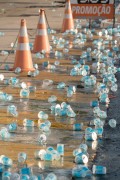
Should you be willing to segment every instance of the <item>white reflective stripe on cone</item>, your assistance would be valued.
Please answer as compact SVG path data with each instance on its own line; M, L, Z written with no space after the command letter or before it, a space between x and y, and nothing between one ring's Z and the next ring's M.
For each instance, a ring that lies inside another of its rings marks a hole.
M17 50L21 50L22 51L26 50L30 50L29 43L19 43L17 47Z
M37 29L37 35L47 35L47 33L45 29Z
M27 28L26 27L22 27L20 28L20 32L19 36L23 37L26 36L27 36Z
M45 24L45 19L43 15L41 18L40 16L39 23L40 24Z
M71 19L72 18L72 14L65 14L65 19Z
M67 4L66 2L65 9L70 9L71 7L69 1Z

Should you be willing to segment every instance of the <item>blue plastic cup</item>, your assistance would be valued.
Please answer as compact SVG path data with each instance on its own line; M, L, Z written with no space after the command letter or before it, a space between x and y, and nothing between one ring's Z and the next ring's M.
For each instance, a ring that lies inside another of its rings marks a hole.
M57 180L57 176L53 173L49 173L45 179L46 180Z
M32 173L32 168L28 167L25 167L20 169L20 174L23 175L28 175L28 176L32 175L33 171Z
M20 97L24 98L28 98L30 93L29 89L21 89L20 92Z
M94 107L98 107L99 106L99 102L95 100L91 102L90 101L90 106L94 108Z
M83 153L79 153L75 158L75 163L80 164L84 164L88 163L88 159L87 155Z
M110 119L108 123L110 126L110 127L115 128L117 123L115 119Z
M86 171L82 168L80 168L76 167L72 169L72 177L77 178L82 178L86 176Z
M73 124L73 129L74 131L78 131L82 130L83 126L83 123L78 123L80 124Z
M100 175L105 175L106 173L106 167L102 166L98 166L94 165L93 166L92 170L93 174Z
M103 128L101 127L97 128L94 129L98 136L102 136L103 132Z
M82 152L86 153L88 149L88 148L87 144L80 144L79 148L83 151Z
M13 165L12 159L8 158L10 157L4 156L2 158L2 162L4 166L9 166L9 167Z
M12 179L10 180L20 180L20 175L17 173L13 173L10 178Z
M1 174L4 170L4 166L1 162L0 164L0 172Z
M31 175L30 178L30 180L38 180L38 177L35 175Z
M27 127L33 127L34 125L34 121L33 120L25 119L23 121L23 125Z
M11 172L7 171L6 171L4 172L3 172L2 176L2 180L10 180Z
M97 136L96 132L89 132L85 133L85 140L89 141L93 141L97 140Z
M14 122L8 125L8 131L13 132L17 130L17 123Z
M52 161L53 159L53 155L50 153L45 153L43 158L44 158L45 161Z
M57 144L57 149L58 153L62 156L64 155L64 144Z
M19 67L18 66L15 70L15 73L18 74L21 72L21 68Z
M64 89L66 85L64 82L60 82L57 86L58 89Z
M48 114L42 111L41 110L38 114L38 118L43 120L47 120L48 118Z
M21 173L20 180L30 180L30 179L29 175L26 174L22 175Z

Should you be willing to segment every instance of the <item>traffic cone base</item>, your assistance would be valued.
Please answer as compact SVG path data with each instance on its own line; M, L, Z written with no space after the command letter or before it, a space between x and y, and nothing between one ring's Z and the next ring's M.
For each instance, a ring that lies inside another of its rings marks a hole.
M33 65L31 60L30 62L31 56L31 54L27 52L29 51L24 50L25 51L20 52L22 51L17 51L16 56L16 60L14 64L13 70L17 68L18 67L20 67L22 71L34 71ZM25 60L22 61L23 58ZM18 60L20 59L21 57L21 60Z

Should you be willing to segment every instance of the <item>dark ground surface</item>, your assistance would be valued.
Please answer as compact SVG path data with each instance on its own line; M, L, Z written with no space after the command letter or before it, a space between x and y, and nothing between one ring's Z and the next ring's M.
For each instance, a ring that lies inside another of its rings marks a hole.
M108 111L108 117L106 121L106 123L104 127L104 133L103 138L101 142L101 144L99 144L95 160L94 159L94 164L106 166L107 170L107 174L104 176L94 177L95 180L120 180L120 73L117 73L116 75L118 82L117 81L118 87L118 89L116 93L113 94L116 95L116 98L111 99L110 105ZM109 119L113 119L112 118L116 119L117 123L117 124L116 128L111 128L108 124Z

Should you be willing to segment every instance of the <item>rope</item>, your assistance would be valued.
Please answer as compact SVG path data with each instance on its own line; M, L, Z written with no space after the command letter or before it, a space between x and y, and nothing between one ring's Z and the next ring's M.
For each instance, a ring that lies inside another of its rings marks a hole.
M34 36L36 34L37 30L36 28L35 32L32 33L34 34L30 34L28 31L28 35L30 36Z
M15 40L14 45L11 49L8 55L7 56L0 65L0 68L3 64L4 63L5 63L10 55L11 55L12 52L18 39L19 32Z
M48 21L46 14L46 11L45 13L45 17L47 24L48 28L50 28L51 29L49 24ZM37 30L37 27L35 31L33 34L32 34L28 32L29 37L30 36L34 36L36 34Z
M50 28L51 29L49 24L48 21L46 14L46 11L45 14L45 18L49 29Z

